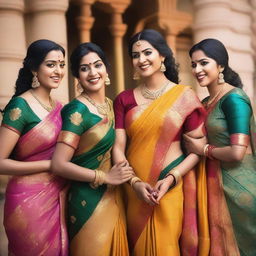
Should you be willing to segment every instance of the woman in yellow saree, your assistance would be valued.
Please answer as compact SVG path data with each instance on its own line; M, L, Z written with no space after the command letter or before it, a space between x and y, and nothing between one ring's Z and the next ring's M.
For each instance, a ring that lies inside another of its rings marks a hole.
M105 97L105 84L109 84L109 80L106 68L108 64L104 53L98 46L92 43L85 43L78 46L73 52L71 56L71 69L73 74L79 81L81 93L78 97L65 106L62 112L63 126L59 137L57 147L52 162L52 170L56 173L72 180L69 192L68 201L68 230L70 242L70 255L75 256L110 256L128 255L128 248L126 234L126 229L124 212L118 187L114 186L123 183L130 179L133 172L129 166L124 162L116 165L111 168L111 163L110 152L115 139L113 110L111 100Z
M113 151L113 156L116 163L127 160L136 174L130 181L130 185L125 183L125 193L127 205L127 220L128 238L131 255L141 256L184 255L208 255L209 245L208 232L205 172L201 167L198 171L190 170L199 162L199 157L194 154L184 155L181 145L181 139L183 132L193 137L202 137L204 113L201 103L194 93L188 86L178 85L178 74L171 50L162 36L156 31L147 29L133 36L130 41L129 51L135 71L134 79L139 77L144 81L136 89L124 91L117 96L114 105L116 120L116 139Z

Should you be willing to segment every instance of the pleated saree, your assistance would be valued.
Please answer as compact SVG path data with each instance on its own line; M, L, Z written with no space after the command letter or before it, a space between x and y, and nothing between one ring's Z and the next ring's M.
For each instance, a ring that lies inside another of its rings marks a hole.
M72 181L69 192L68 201L68 230L70 241L70 255L75 256L115 256L128 255L128 248L126 234L126 229L124 211L119 189L118 187L103 185L97 188L93 188L91 184L87 182L82 182ZM58 141L65 143L76 149L73 157L71 161L80 166L95 170L99 169L106 172L111 169L111 149L115 138L113 114L110 116L102 118L90 112L86 106L81 102L77 100L73 100L72 102L65 106L62 112L63 122L63 127Z
M177 184L174 188L168 191L160 201L159 205L152 207L138 199L132 188L127 184L125 188L127 203L127 221L128 237L131 255L140 256L158 256L169 255L173 256L184 255L208 255L209 245L207 214L207 201L206 176L203 163L198 169L189 171L182 181ZM129 110L125 116L125 128L128 135L128 146L126 156L136 175L144 181L154 186L159 179L163 179L167 172L179 164L185 158L184 154L180 156L166 167L163 166L167 151L173 142L175 137L181 130L187 116L197 109L202 111L202 105L188 86L177 85L168 91L145 108L145 105L138 105Z

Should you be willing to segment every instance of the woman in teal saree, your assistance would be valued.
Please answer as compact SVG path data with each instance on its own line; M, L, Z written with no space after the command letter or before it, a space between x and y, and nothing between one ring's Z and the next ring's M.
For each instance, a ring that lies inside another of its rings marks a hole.
M70 255L75 256L97 255L108 256L128 255L128 248L127 244L125 218L119 188L115 186L129 180L133 173L130 167L124 162L114 166L111 169L111 150L115 139L114 124L114 118L111 100L105 97L105 84L109 84L109 80L106 67L108 65L103 51L96 45L92 43L85 43L78 46L71 55L71 67L73 75L78 78L80 86L82 90L81 95L66 105L62 111L63 126L59 136L58 143L52 162L52 170L56 173L72 180L69 192L68 201L68 230L70 242Z
M224 46L220 41L213 39L206 39L193 46L190 52L193 73L201 86L206 86L210 95L203 102L207 111L206 125L208 141L209 144L186 137L187 147L192 152L206 156L207 160L206 166L207 172L208 196L208 208L210 229L211 245L210 255L242 255L251 256L256 255L256 246L255 242L256 232L256 179L255 124L251 104L248 97L242 89L242 84L239 77L228 65L228 54Z

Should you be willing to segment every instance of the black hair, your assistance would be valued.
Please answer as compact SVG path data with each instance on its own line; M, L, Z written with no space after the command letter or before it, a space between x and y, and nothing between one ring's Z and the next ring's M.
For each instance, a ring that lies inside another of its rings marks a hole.
M229 67L229 56L227 51L223 43L216 39L214 39L208 38L210 39L205 39L196 44L190 49L189 54L191 58L193 56L192 55L195 51L200 50L204 52L204 54L210 58L215 60L217 64L222 66L224 69L222 73L223 73L225 82L226 82L234 86L239 88L243 88L243 85L240 76L234 71Z
M178 66L175 61L172 50L171 50L163 36L157 31L152 29L146 29L139 32L137 33L133 36L132 37L129 42L128 49L130 57L132 57L132 48L135 42L136 42L140 40L144 40L148 42L158 51L161 56L165 57L164 63L166 68L166 70L164 73L167 78L171 81L175 83L179 83L178 70Z
M40 39L42 40L33 41L35 42L31 43L27 50L27 52L26 57L25 57L23 62L23 66L19 71L18 77L16 81L15 92L14 96L13 97L17 96L32 88L31 87L33 76L32 71L37 71L39 67L44 60L46 56L49 52L54 50L62 52L65 57L65 51L63 47L56 43L52 41L44 39Z
M110 65L107 59L105 54L101 48L97 45L93 43L89 42L87 42L79 45L74 49L70 57L71 67L71 71L74 77L79 78L79 70L81 59L86 55L91 52L93 52L97 54L101 59L106 67L107 71L108 70Z

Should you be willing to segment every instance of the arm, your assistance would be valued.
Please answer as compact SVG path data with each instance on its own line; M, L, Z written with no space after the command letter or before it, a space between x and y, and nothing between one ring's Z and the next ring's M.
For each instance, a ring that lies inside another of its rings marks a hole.
M50 161L48 160L36 161L26 162L9 159L9 157L15 146L20 136L19 134L7 128L2 126L1 128L0 126L0 139L1 143L0 152L0 174L11 175L25 175L37 173L47 171L50 169Z
M120 162L127 161L125 154L126 145L127 137L125 130L126 129L116 129L115 132L116 136L114 145L113 146L112 152L113 162L115 164Z
M70 161L73 156L75 149L67 144L59 142L61 143L58 143L51 162L51 168L52 172L58 175L69 179L86 182L93 182L95 179L95 171L90 169L79 166L71 162ZM132 172L131 168L126 166L123 162L113 166L110 171L106 173L104 183L108 184L117 185L123 183L127 181L131 178Z

